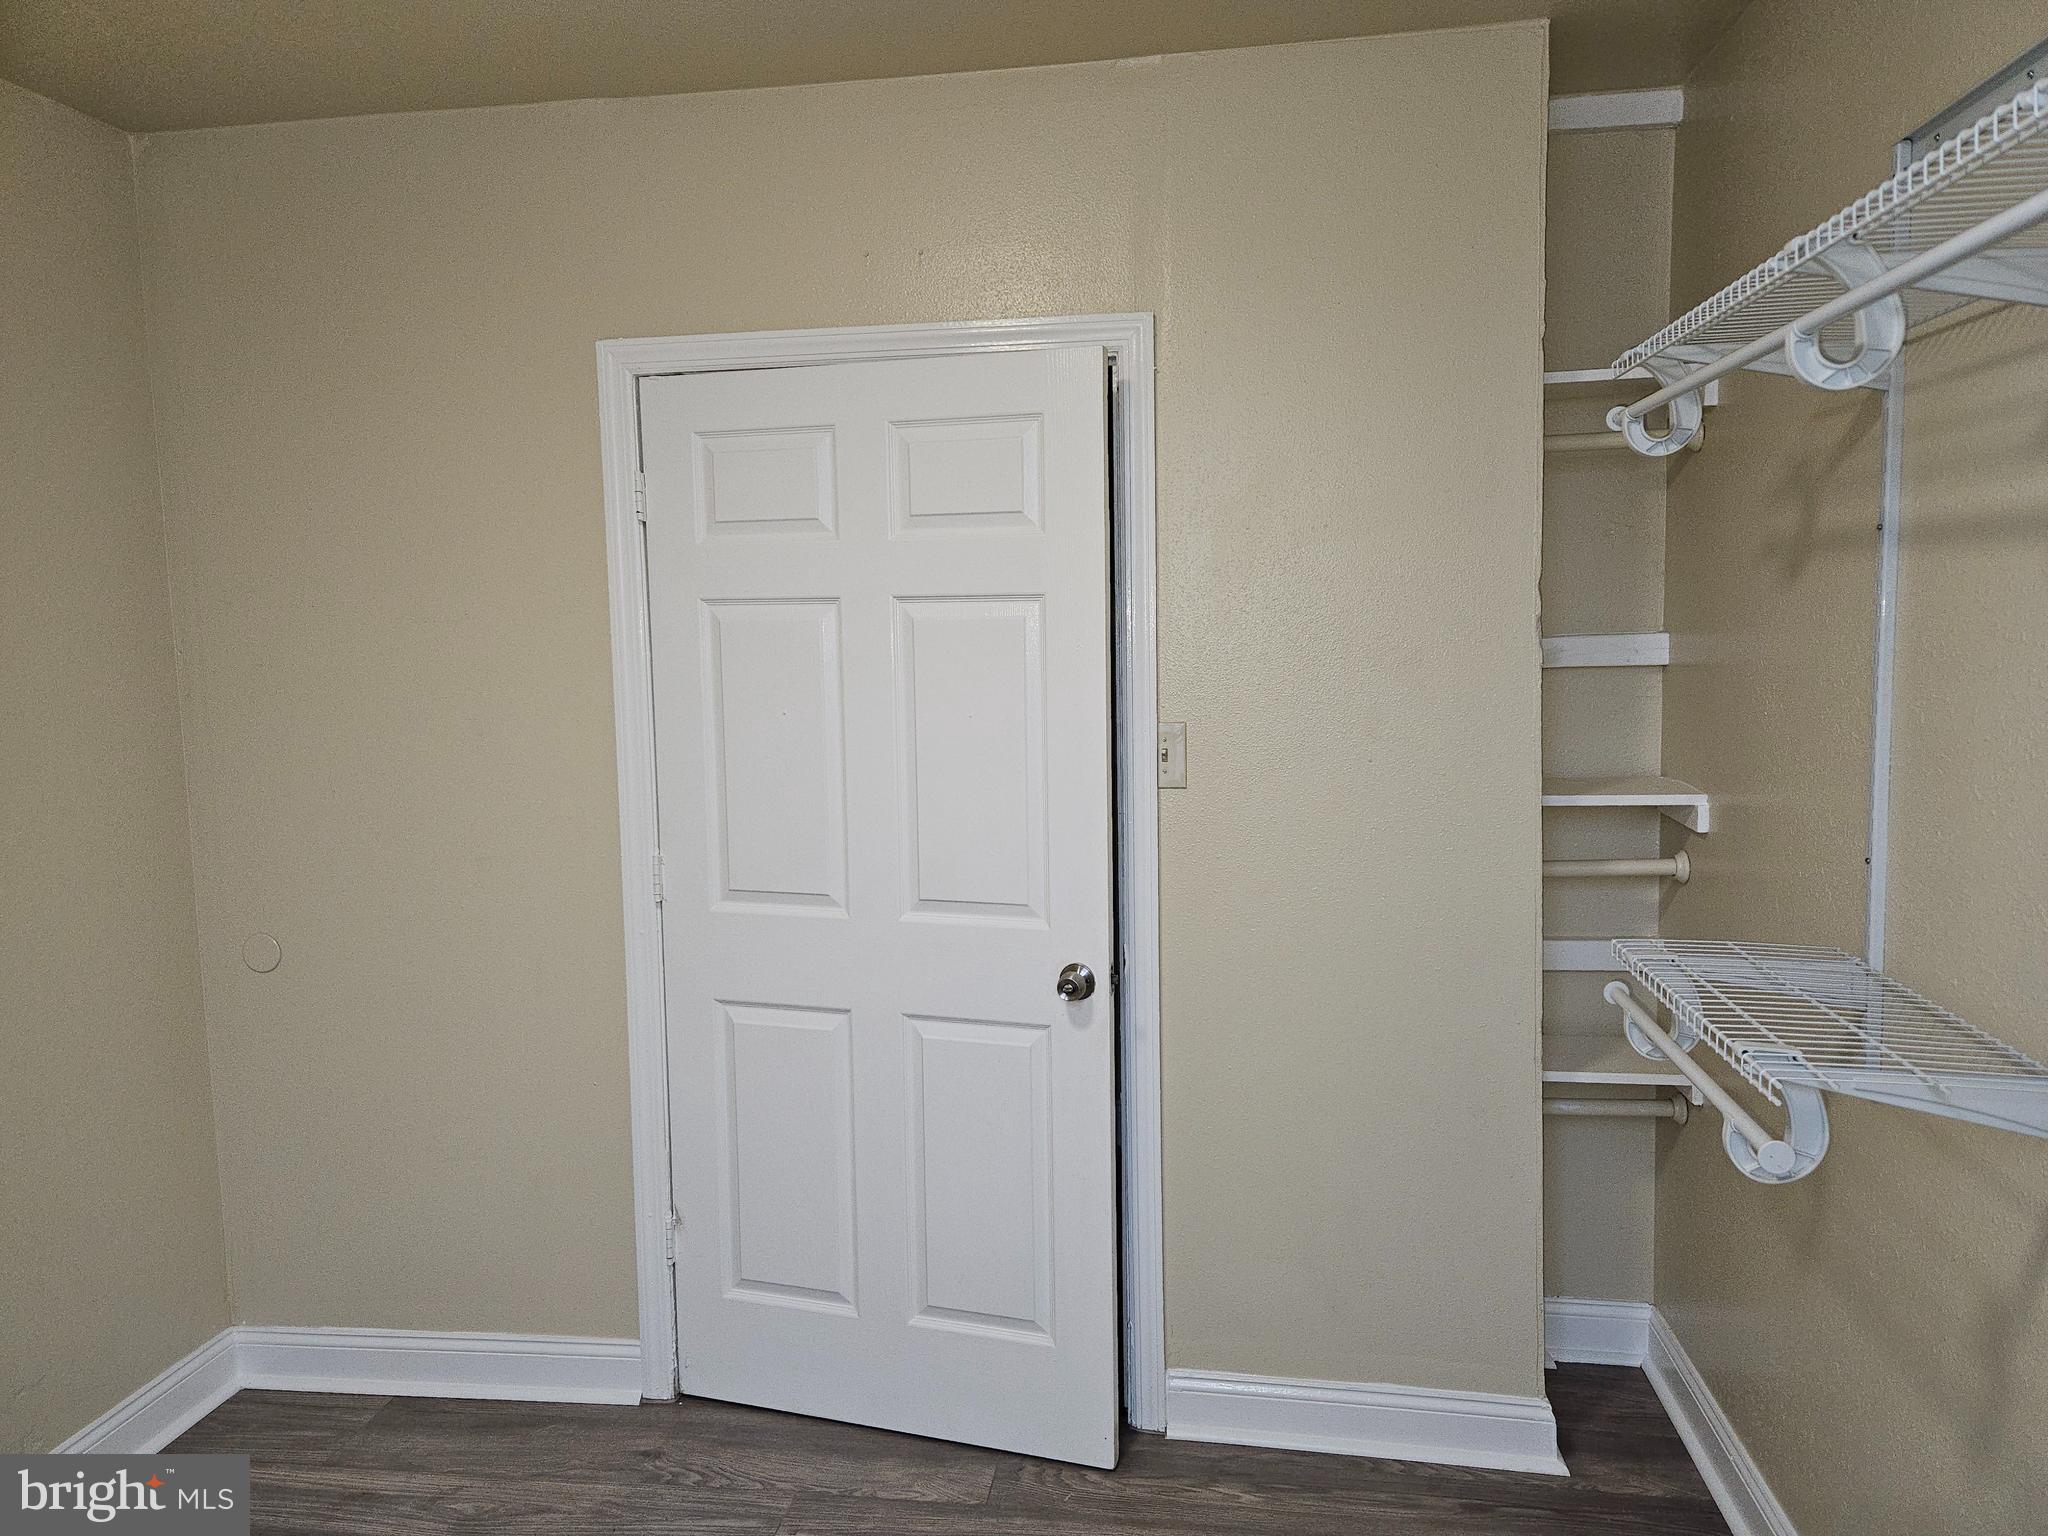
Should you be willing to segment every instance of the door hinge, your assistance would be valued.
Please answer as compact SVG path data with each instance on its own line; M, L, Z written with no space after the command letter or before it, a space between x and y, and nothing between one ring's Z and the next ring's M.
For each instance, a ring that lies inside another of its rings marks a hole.
M677 1233L681 1226L681 1217L672 1207L668 1215L665 1234L665 1252L668 1265L673 1269L677 1258Z
M636 517L642 523L646 522L645 474L637 471L634 478L633 495L634 509Z
M652 857L652 889L654 902L658 907L664 904L665 896L664 863L662 853L657 848Z

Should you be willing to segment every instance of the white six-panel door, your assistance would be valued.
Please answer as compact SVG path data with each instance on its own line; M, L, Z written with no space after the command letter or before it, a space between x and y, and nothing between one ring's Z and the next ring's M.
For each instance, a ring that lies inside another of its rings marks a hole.
M687 1392L1108 1467L1117 1455L1108 514L1103 351L1073 347L968 356L645 378L641 410L664 904L681 1386ZM1062 968L1077 961L1098 978L1092 998L1068 1002L1055 991Z

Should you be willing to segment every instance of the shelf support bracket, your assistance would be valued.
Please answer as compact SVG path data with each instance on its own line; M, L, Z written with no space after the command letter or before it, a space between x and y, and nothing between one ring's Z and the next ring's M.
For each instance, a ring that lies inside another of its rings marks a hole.
M1684 449L1695 440L1701 426L1704 412L1702 392L1696 389L1673 395L1667 401L1670 419L1669 429L1661 436L1653 435L1645 426L1642 414L1632 414L1630 408L1618 405L1607 415L1609 429L1619 431L1629 447L1645 457L1665 457ZM1669 364L1662 358L1650 360L1646 367L1666 388L1664 393L1688 372L1685 364Z
M1723 1146L1737 1169L1754 1182L1773 1185L1794 1182L1812 1172L1827 1151L1831 1127L1824 1099L1818 1089L1786 1083L1782 1088L1788 1113L1788 1130L1783 1137L1773 1136L1687 1053L1698 1037L1696 1031L1681 1027L1682 1038L1673 1038L1636 998L1626 981L1609 982L1602 995L1622 1011L1626 1037L1640 1055L1667 1060L1723 1117Z
M1891 291L1849 315L1857 342L1854 356L1843 361L1831 357L1823 350L1818 327L1810 328L1806 320L1796 321L1787 329L1784 346L1787 364L1798 377L1818 387L1839 391L1873 384L1889 369L1906 342L1907 317L1901 294ZM1846 241L1819 252L1813 261L1840 282L1845 292L1879 284L1889 269L1882 257L1867 245Z

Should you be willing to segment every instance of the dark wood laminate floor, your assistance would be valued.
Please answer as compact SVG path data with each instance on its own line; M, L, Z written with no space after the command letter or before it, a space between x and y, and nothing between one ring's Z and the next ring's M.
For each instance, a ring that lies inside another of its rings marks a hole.
M1487 1536L1726 1536L1727 1529L1641 1371L1569 1365L1548 1376L1570 1479L1188 1443L1132 1434L1113 1473L702 1401L617 1407L241 1392L178 1440L171 1451L250 1453L256 1531L401 1536L417 1533L722 1532L785 1536L928 1536L1102 1536L1124 1532L1161 1536L1351 1536L1483 1533Z

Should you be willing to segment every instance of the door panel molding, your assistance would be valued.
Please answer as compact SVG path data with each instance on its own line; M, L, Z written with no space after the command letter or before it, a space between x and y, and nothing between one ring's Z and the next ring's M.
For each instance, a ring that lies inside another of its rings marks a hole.
M1165 1428L1157 786L1156 501L1154 446L1154 321L1149 313L600 341L597 352L621 842L636 1263L643 1397L668 1400L678 1394L667 1045L664 1017L651 661L639 492L638 382L643 376L1101 345L1111 360L1116 381L1111 420L1114 753L1116 765L1121 1306L1125 1419L1140 1430ZM737 463L735 521L720 536L803 537L805 530L746 522L744 470L796 474L797 464ZM1029 514L993 499L988 506L938 512L937 523L964 516L994 526ZM937 452L961 452L974 434L928 437ZM905 512L919 519L906 483Z

